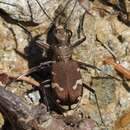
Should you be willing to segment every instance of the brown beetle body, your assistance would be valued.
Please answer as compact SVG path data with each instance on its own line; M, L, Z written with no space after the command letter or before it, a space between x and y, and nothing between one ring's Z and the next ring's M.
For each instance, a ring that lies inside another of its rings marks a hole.
M56 62L52 64L51 69L51 82L50 87L52 91L52 95L51 96L53 101L59 106L65 110L67 110L75 107L78 102L80 101L83 91L83 87L82 80L80 72L80 66L78 62L73 60L72 57L73 48L77 46L83 42L86 38L85 36L72 44L71 45L70 39L72 35L72 33L70 30L66 30L62 27L64 26L55 26L53 31L52 32L57 41L57 43L52 45L47 44L52 52L53 52L52 59L52 60ZM40 47L42 47L42 44L40 44ZM44 44L43 47L45 47ZM49 86L49 85L50 84L46 85Z
M51 87L52 87L53 95L55 102L63 108L66 109L65 105L68 108L71 109L72 105L77 103L81 98L83 92L83 88L81 75L79 70L80 68L78 62L73 60L72 57L72 53L73 49L71 43L70 44L70 39L72 35L72 33L70 30L66 30L62 27L64 26L58 26L54 28L53 33L55 37L57 40L57 44L56 44L51 48L54 53L53 58L53 60L57 61L52 66L52 71L51 69L52 74ZM83 41L87 38L86 37L82 39L84 40ZM77 45L77 40L76 43ZM81 42L82 44L82 41Z
M41 98L41 101L46 105L48 110L52 110L49 108L56 109L53 107L57 107L60 106L60 108L64 108L61 110L67 110L75 107L80 100L83 93L83 87L85 87L91 92L95 95L96 100L97 102L97 98L94 90L86 85L86 84L82 83L82 77L81 79L80 69L85 69L85 71L87 66L91 67L95 69L95 67L72 59L72 53L74 48L78 46L86 40L86 37L83 28L83 23L86 12L86 10L80 18L79 28L78 26L79 39L78 39L72 43L71 38L73 34L71 30L67 29L66 25L69 18L69 17L66 19L64 24L60 23L60 17L57 16L54 20L53 22L47 14L47 16L52 22L52 23L48 30L47 37L47 42L45 43L41 43L37 42L37 44L40 48L47 49L48 54L47 57L47 61L43 62L39 65L32 68L27 72L17 78L16 80L22 77L23 76L28 75L36 71L42 70L41 73L41 77L44 80L40 81L39 90ZM37 4L38 3L42 10L44 10L38 1L36 0ZM80 37L80 32L82 35L81 39ZM75 6L77 2L76 0L75 4Z
M52 68L53 76L52 83L52 87L57 103L58 103L62 105L67 105L69 106L73 104L77 103L82 95L82 82L81 75L79 71L79 67L77 63L78 62L76 62L72 60L66 62L62 62L62 61L55 64L53 64Z

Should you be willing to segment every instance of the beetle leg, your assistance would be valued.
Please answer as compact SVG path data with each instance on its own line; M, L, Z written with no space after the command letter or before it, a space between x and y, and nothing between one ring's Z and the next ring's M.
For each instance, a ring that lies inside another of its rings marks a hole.
M73 43L72 42L71 48L75 48L76 47L82 43L86 40L86 36L83 29L83 24L86 12L86 10L83 15L80 19L80 21L79 26L77 31L78 33L78 38L79 38L81 39L79 39ZM81 38L80 37L80 33L82 32L83 37Z
M47 43L37 43L38 46L43 49L46 48L44 49L49 49L50 47L51 46Z
M87 67L98 70L99 71L101 71L101 69L94 65L89 64L78 61L77 60L78 66L79 64L80 69L88 70Z
M84 38L79 39L73 43L72 43L71 47L72 49L78 46L86 40L86 36L82 37Z
M15 53L16 53L24 59L27 60L27 56L22 52L16 49L14 49Z
M49 96L48 92L49 94L48 90L50 89L50 82L49 84L50 80L47 80L41 83L41 88L40 86L41 92L40 90L42 96L43 94L43 97L41 97L43 101L47 107L47 110L50 112L51 111L50 106L49 100Z
M48 62L41 63L41 64L30 69L26 72L17 77L11 81L6 84L6 86L12 83L13 82L17 81L17 80L21 79L21 78L26 76L29 75L34 72L39 71L46 68L49 64L55 63L55 61L46 61Z
M105 72L99 68L97 66L85 63L78 61L77 62L78 64L80 69L88 70L87 67L100 71L101 73L107 76L111 76L110 77L115 79L119 81L123 81L121 79L114 76L106 72Z
M55 63L55 61L46 61L48 62L41 63L41 64L30 69L26 72L16 78L18 79L24 76L28 75L32 73L46 68L46 66L48 66L50 64Z
M104 123L100 109L97 96L95 90L90 87L84 83L83 82L83 87L87 89L94 94L97 106L99 113L102 124L104 124Z

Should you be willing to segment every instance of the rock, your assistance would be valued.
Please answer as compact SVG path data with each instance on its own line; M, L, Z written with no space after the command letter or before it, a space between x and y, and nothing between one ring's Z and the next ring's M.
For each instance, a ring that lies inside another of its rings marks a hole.
M33 66L37 65L41 62L45 60L42 58L47 56L46 50L38 49L36 42L45 43L47 39L47 33L51 22L50 17L53 21L57 14L61 12L63 8L68 1L60 0L39 0L39 1L48 14L50 18L45 15L35 0L30 1L28 0L2 0L0 3L0 58L0 72L5 72L8 74L17 76L21 74L26 71ZM110 7L109 4L104 4L105 1L94 0L86 0L87 4L84 5L89 9L93 16L86 14L84 24L84 29L86 36L86 40L80 45L74 49L73 59L76 60L95 65L101 69L104 72L121 79L111 66L106 66L102 65L102 61L107 57L111 56L111 53L106 48L101 45L101 42L108 48L113 52L117 59L122 64L129 69L130 63L130 48L129 44L130 40L130 30L128 24L124 24L124 21L120 21L117 17L117 12L114 7L117 2L118 1L114 1ZM89 67L87 71L81 70L83 81L95 90L97 94L99 101L103 118L107 128L101 127L101 125L95 127L94 129L101 129L105 130L107 129L111 130L113 128L114 122L125 110L130 108L129 102L130 98L130 95L124 84L122 86L122 81L115 80L107 77L102 73L96 72L98 71ZM78 108L78 110L83 110L83 116L90 116L92 120L87 119L80 124L82 126L80 128L81 130L93 128L94 125L93 120L100 124L100 119L95 102L95 98L88 90L84 90L84 95ZM79 20L80 16L84 13L83 3L77 3L75 8L67 22L67 26L73 33L71 41L72 43L78 39L78 33ZM19 82L11 84L7 89L23 98L27 96L25 92L33 88L28 84ZM46 128L51 129L63 129L71 130L75 128L69 126L61 127L66 125L62 118L59 120L55 118L49 117L48 121L44 124ZM61 18L59 18L59 22L64 23L71 13L72 9L74 6L75 0L69 2ZM36 90L29 95L37 102L34 103L39 104L39 95ZM125 16L127 12L129 18L129 4L128 0L125 0L126 11ZM32 75L35 79L39 81L39 77L41 78L38 73ZM102 76L102 78L94 78L92 83L92 78L97 76ZM129 80L127 81L127 85L130 86ZM69 114L72 115L76 111L71 110L74 111ZM53 126L49 126L50 123ZM77 127L74 129L80 129Z
M96 92L99 102L100 106L104 106L105 107L109 104L115 101L115 87L116 85L114 80L109 77L103 77L105 78L101 77L102 78L98 77L100 78L96 77L98 78L96 79L97 78L93 79L92 87L93 86Z

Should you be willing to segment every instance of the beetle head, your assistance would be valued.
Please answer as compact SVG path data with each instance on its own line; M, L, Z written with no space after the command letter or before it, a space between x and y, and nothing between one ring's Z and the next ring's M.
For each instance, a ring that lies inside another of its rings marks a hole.
M58 42L58 45L59 43L61 47L62 45L65 46L65 45L68 46L70 45L70 40L72 36L72 32L70 30L66 29L61 25L57 26L56 26L53 32L55 37L56 37L56 38Z

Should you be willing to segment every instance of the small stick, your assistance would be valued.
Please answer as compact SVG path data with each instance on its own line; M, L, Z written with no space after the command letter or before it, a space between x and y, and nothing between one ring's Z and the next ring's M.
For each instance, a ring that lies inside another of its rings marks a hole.
M34 86L39 87L40 85L40 83L33 79L29 77L25 76L18 77L16 76L12 76L8 75L11 80L10 82L5 85L8 86L6 85L10 84L11 81L12 83L12 80L19 81L24 81L29 84Z
M113 65L113 66L117 72L118 72L124 76L125 78L130 79L130 71L121 65L121 64L115 62L117 61L113 61L115 60L111 57L112 58L109 58L105 60L104 61L105 64L109 64Z
M25 76L21 77L20 76L17 80L17 81L21 80L19 81L24 81L32 85L39 87L40 85L40 83L33 79Z

